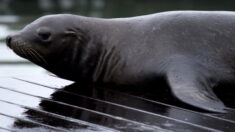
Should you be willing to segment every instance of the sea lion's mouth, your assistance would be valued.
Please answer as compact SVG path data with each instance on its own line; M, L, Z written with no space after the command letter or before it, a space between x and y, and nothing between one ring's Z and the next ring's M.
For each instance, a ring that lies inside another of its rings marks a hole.
M40 53L31 46L31 44L18 40L16 41L12 41L11 44L8 44L9 49L10 48L18 55L35 63L38 64L48 65L47 61L44 58Z
M29 46L26 46L26 43L22 41L16 40L12 41L10 42L12 43L7 43L8 47L12 49L16 54L27 59L28 59L29 54L28 50Z

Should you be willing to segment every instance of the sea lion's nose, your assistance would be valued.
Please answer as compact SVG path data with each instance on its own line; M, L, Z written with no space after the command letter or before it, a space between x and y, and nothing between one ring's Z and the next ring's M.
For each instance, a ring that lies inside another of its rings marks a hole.
M6 43L9 48L11 48L11 43L12 37L11 36L7 36L6 39Z

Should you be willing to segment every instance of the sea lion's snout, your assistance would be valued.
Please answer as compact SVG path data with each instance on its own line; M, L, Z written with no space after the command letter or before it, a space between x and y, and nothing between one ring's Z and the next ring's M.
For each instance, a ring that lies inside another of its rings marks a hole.
M25 38L24 36L20 34L22 32L18 32L11 34L6 37L5 41L7 46L13 50L18 47L21 46L22 46L26 45Z
M19 35L15 33L16 34L11 34L6 37L5 41L7 46L12 49L15 47L15 43L17 42L18 38Z
M12 35L11 37L10 35L6 37L6 43L9 48L13 48L11 47Z
M18 41L18 35L14 34L9 35L7 36L5 41L7 46L12 49L14 49L15 46L18 46L20 43L16 42ZM17 45L15 44L17 43Z

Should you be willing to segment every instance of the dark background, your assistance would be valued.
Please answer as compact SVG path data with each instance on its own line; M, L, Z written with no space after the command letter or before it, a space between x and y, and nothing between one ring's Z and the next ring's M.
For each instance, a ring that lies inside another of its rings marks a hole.
M70 13L83 15L109 18L112 17L124 17L154 13L163 11L176 10L235 10L235 0L0 0L0 14L9 15L42 15L56 13Z

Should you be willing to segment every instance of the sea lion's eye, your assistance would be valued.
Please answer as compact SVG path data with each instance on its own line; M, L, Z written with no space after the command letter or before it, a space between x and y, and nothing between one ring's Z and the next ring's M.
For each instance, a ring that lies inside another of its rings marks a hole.
M48 40L50 37L50 33L49 32L45 32L43 33L39 33L40 38L43 40Z
M39 37L40 40L45 41L49 41L51 37L51 33L48 29L44 28L39 28L37 31L37 33Z

